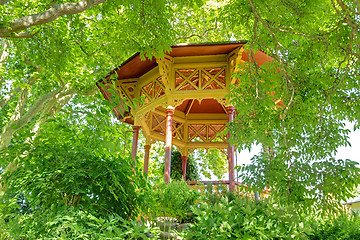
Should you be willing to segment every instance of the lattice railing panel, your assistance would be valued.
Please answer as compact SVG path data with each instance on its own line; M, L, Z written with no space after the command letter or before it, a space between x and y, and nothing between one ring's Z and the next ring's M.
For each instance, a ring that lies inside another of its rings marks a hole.
M214 67L212 68L203 68L175 69L175 89L179 91L192 90L199 90L222 89L226 88L226 67Z
M183 142L202 142L206 143L223 142L227 142L226 135L220 134L226 129L226 123L211 123L197 124L182 122L177 121L173 119L172 126L173 138ZM166 118L164 114L160 114L153 112L148 112L145 116L145 120L147 125L150 132L156 132L162 135L166 135Z
M226 142L226 138L225 136L221 136L221 134L225 128L226 124L189 124L188 127L188 141L193 142Z
M153 113L151 113L151 117L150 121L151 121L150 125L150 129L151 131L155 131L160 133L165 134L166 124L166 118L163 116Z
M185 90L194 90L199 89L199 70L195 69L180 69L175 72L175 85L176 89Z
M204 89L224 89L226 86L225 69L223 68L205 68L203 72L202 70L202 85Z
M185 125L182 123L178 123L180 122L173 121L172 130L173 128L173 138L177 139L181 141L185 141L184 135L185 133Z
M163 135L165 135L166 131L166 117L162 115L154 113L155 112L150 112L145 116L146 118L146 122L151 132L157 132ZM173 138L177 139L181 141L185 141L184 133L185 131L185 125L182 123L173 120L172 128L173 132Z

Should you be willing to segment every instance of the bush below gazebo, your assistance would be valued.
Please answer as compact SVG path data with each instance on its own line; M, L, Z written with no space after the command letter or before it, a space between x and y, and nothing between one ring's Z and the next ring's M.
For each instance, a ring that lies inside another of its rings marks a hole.
M190 188L183 182L173 182L173 183L161 185L157 188L150 190L145 194L138 192L145 199L138 207L142 209L141 215L124 218L109 210L107 214L99 215L91 208L87 208L81 205L75 206L66 206L55 208L41 209L23 214L17 214L16 218L1 219L0 226L2 231L0 235L1 239L122 239L167 239L203 239L317 239L358 239L358 226L360 219L358 215L351 216L344 214L339 217L331 219L316 218L308 217L309 220L299 217L295 208L291 206L281 206L269 199L256 201L241 194L229 194L225 187L212 192L213 186L208 186L203 193Z

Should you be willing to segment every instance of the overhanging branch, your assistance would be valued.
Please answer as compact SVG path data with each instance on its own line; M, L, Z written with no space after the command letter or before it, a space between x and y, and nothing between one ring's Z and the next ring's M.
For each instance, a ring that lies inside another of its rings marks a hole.
M31 38L36 35L39 31L37 31L33 33L27 32L12 33L7 35L6 37L9 38Z
M68 3L56 4L44 12L27 16L18 18L11 21L5 24L0 24L0 37L9 37L13 33L17 32L22 31L33 26L45 24L55 20L59 17L64 15L68 15L77 14L86 10L89 8L102 3L107 0L83 0L76 3ZM5 0L0 0L0 3L3 2L5 3L9 1Z
M0 5L3 5L9 2L11 0L0 0Z

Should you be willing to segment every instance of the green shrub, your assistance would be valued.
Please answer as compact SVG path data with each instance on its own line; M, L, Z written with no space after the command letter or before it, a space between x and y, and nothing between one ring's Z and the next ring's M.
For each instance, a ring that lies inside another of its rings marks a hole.
M40 207L45 209L57 206L76 206L80 205L92 208L101 215L106 215L110 213L115 213L125 218L135 214L142 203L141 197L136 191L140 188L145 187L145 181L139 173L135 174L133 168L133 162L128 159L107 159L103 156L90 155L80 151L67 151L66 156L61 156L61 152L51 152L57 150L42 146L43 153L33 155L30 153L29 157L15 171L5 173L2 177L3 182L6 183L7 189L4 198L8 201L15 201L14 196L18 197L16 193L23 193L32 203L32 207Z
M256 240L267 239L307 239L303 232L309 232L310 229L305 228L292 207L287 208L279 206L268 200L257 202L244 198L235 197L232 201L227 197L222 196L217 202L202 202L199 207L191 208L196 216L197 223L187 232L187 239L252 239Z
M358 213L353 213L349 215L344 213L339 216L328 219L321 221L313 221L312 224L314 231L312 235L308 235L310 240L328 240L332 239L341 240L360 240L360 217Z
M16 239L61 239L63 235L68 239L100 239L91 237L96 233L105 234L101 224L97 225L93 222L97 219L106 223L110 218L128 219L136 217L145 203L144 192L148 189L148 185L141 169L134 168L134 163L130 158L124 159L106 149L95 148L94 145L102 143L102 139L96 139L92 142L85 141L82 136L78 138L71 129L54 123L54 128L58 127L59 135L53 136L45 131L41 133L41 137L34 140L32 147L27 149L27 154L13 170L4 172L1 176L1 185L7 187L0 200L0 219L4 220L0 223L2 237L12 237ZM120 226L124 223L110 223L111 227ZM13 157L9 153L7 157Z
M183 180L182 171L182 163L181 154L178 150L173 150L171 153L171 165L170 176L172 181L179 181ZM200 180L198 164L197 166L196 162L191 154L188 157L186 171L186 181L196 181ZM158 165L158 170L160 170L156 173L159 175L160 179L163 179L163 176L165 164L166 163L162 162Z
M132 217L136 217L144 202L143 192L138 189L148 189L145 181L139 172L133 168L132 160L110 159L100 159L94 156L87 156L83 156L72 161L62 161L57 158L39 158L36 162L32 163L28 160L14 172L9 172L4 175L2 180L7 183L7 189L3 197L4 201L0 206L1 216L4 220L1 225L3 237L7 236L16 239L124 239L126 237L140 236L148 231L141 226L137 226L135 222L123 220ZM25 208L19 206L18 192L26 196L29 207Z
M198 201L200 197L200 193L196 190L190 189L186 182L180 181L181 182L163 183L158 185L150 192L149 198L150 214L152 218L157 217L173 217L177 218L181 222L187 222L192 220L193 216L191 209Z
M126 220L117 215L110 215L106 217L97 217L94 213L80 207L62 207L62 208L40 211L36 211L32 214L27 214L23 215L17 219L17 224L8 225L6 229L2 229L3 237L0 232L0 238L7 239L82 239L86 240L91 239L95 240L102 239L136 239L140 238L144 239L148 239L149 234L156 235L159 231L156 229L139 223L138 221Z
M235 198L240 196L236 195L235 195L229 192L229 186L226 184L220 184L214 185L210 183L207 183L205 187L205 191L203 192L201 196L201 200L202 202L206 202L212 205L216 203L220 202L223 197L227 197L229 200L233 200Z

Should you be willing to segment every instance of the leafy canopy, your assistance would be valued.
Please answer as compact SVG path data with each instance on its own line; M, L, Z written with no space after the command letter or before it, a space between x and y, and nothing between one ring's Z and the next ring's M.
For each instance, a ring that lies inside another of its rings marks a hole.
M340 160L332 158L339 146L349 146L348 137L349 130L344 127L346 121L355 123L355 129L359 128L360 113L359 62L358 48L359 28L358 15L359 5L349 1L274 1L270 3L255 0L235 1L227 5L226 12L231 16L235 32L239 33L245 31L249 40L247 47L250 62L243 65L234 76L240 83L234 86L228 97L237 109L237 118L231 127L235 144L243 149L254 143L261 143L265 151L253 159L252 165L243 169L244 181L260 190L266 186L272 188L272 194L278 198L298 204L305 210L321 209L325 212L332 211L333 204L340 204L340 200L345 200L353 195L351 191L359 184L359 169L356 162L349 160ZM251 60L258 49L264 51L275 60L259 66ZM239 23L235 14L239 9L245 21Z

